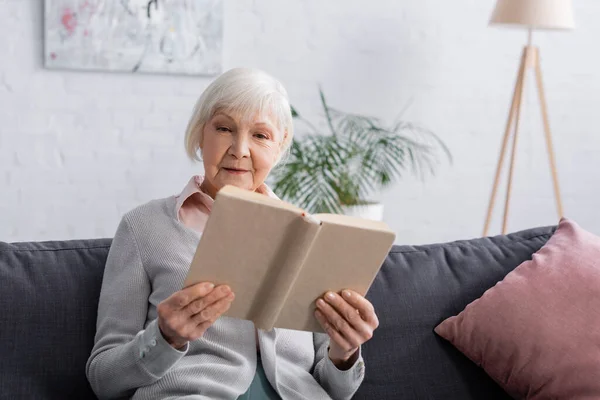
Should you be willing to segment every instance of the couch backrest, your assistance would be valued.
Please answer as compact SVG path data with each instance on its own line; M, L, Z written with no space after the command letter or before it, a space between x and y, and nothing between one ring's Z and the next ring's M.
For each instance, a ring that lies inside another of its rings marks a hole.
M512 235L427 246L397 246L392 249L367 296L378 311L380 326L373 339L364 346L363 352L367 368L367 376L355 398L362 399L510 399L482 371L434 333L433 328L445 318L456 314L522 262L526 260L546 242L555 229L548 227L521 232ZM93 345L98 301L105 261L111 243L109 239L73 241L0 244L0 393L2 398L79 399L95 398L85 377L85 365Z
M395 246L391 251L367 296L374 305L380 318L380 326L376 332L373 340L365 344L363 353L367 367L365 380L356 396L357 399L440 399L449 400L488 399L511 399L484 372L447 342L438 337L433 330L441 321L462 311L469 303L478 298L520 264L531 257L553 234L555 227L545 227L520 232L508 235L442 244L419 246Z
M9 244L0 242L0 397L8 399L82 399L95 398L85 375L85 365L93 345L96 323L98 301L105 262L111 240L95 240L52 242L38 242Z

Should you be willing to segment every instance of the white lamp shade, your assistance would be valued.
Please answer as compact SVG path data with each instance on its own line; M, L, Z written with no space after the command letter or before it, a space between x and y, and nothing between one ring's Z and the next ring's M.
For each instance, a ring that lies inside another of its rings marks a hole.
M517 25L534 29L574 29L574 22L572 0L497 0L496 6L493 13L490 21L490 25L500 24Z

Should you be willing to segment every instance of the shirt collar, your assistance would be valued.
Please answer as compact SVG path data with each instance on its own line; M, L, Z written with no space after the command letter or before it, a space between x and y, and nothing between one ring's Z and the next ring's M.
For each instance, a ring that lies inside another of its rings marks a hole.
M210 211L214 202L214 200L207 194L201 191L200 187L203 181L203 177L196 175L191 178L186 185L182 191L177 197L175 215L179 215L179 211L186 200L193 195L197 195L206 208Z
M205 207L210 211L215 200L207 194L200 190L201 185L205 177L197 175L190 179L182 191L177 197L175 215L179 216L179 211L186 200L193 195L197 195ZM268 196L272 198L279 199L271 189L264 182L257 190L257 192Z

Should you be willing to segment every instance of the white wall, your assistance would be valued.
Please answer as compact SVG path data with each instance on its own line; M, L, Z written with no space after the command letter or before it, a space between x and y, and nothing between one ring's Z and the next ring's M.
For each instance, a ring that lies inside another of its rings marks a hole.
M357 0L249 1L225 0L224 67L257 66L280 78L288 88L294 105L313 120L320 118L317 88L319 82L336 108L392 119L407 102L413 101L406 118L432 129L449 145L455 160L452 166L445 165L438 175L422 183L408 177L383 194L386 221L398 232L398 243L428 243L480 236L522 45L526 38L525 32L486 27L494 0L418 0L408 1L382 0L367 2ZM194 101L209 82L208 78L53 71L43 69L42 0L0 0L0 240L9 241L107 237L112 235L123 212L150 199L177 193L191 174L202 170L185 159L182 142L183 131ZM539 33L534 39L540 45L566 214L600 235L600 178L600 136L597 128L600 99L600 52L596 51L600 30L597 20L600 9L598 0L576 0L575 7L578 29L568 33ZM538 109L532 86L528 85L509 230L518 230L557 222ZM499 232L503 199L499 198L493 234Z

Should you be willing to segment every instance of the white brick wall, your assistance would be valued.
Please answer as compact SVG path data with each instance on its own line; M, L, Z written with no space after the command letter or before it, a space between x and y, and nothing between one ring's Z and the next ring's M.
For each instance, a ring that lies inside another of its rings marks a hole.
M427 243L480 236L519 57L526 36L524 32L486 27L494 0L414 1L305 0L299 1L225 1L224 67L251 66L263 68L283 80L296 107L314 120L319 117L317 85L321 83L332 104L341 109L391 118L409 101L413 103L405 117L437 132L450 147L456 161L422 184L409 177L381 195L386 207L385 219L398 233L398 243ZM143 202L178 192L191 174L202 170L185 159L182 143L183 132L195 100L210 80L206 78L43 70L42 0L0 0L0 240L9 241L104 237L112 236L122 213ZM600 99L600 53L596 51L600 28L596 23L600 2L593 0L575 1L578 29L570 33L536 33L535 42L541 47L547 92L566 213L588 229L600 234L599 198L600 136L597 128ZM553 198L536 98L529 80L523 120L510 230L556 223ZM499 232L502 201L499 197L493 233Z

